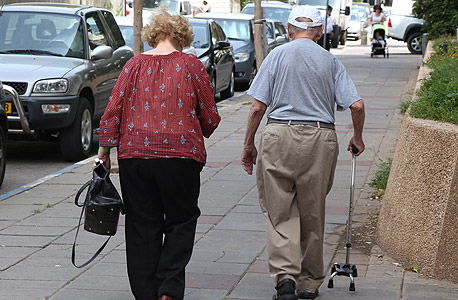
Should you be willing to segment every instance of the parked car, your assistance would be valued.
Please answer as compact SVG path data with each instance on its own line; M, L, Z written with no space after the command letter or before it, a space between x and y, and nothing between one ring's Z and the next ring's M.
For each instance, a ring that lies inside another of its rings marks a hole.
M51 139L58 141L64 158L69 161L77 161L88 156L91 149L94 127L98 127L98 123L104 111L115 83L124 65L133 55L133 51L126 44L112 14L108 10L92 7L66 4L48 3L9 4L0 8L0 78L4 84L11 86L19 93L22 103L20 111L25 111L31 134L21 134L19 138ZM18 109L15 106L9 114L9 126L11 134L27 132L22 124L16 120L19 114Z
M416 18L412 16L412 8L414 1L408 0L393 0L390 17L388 19L388 33L389 37L406 42L409 50L412 54L421 54L422 50L421 42L423 33L422 28L423 20Z
M280 46L290 41L289 36L285 28L285 27L281 21L269 19L266 19L265 26L266 24L266 33L268 41L268 53L276 47Z
M7 144L8 132L8 124L7 115L4 108L0 104L0 186L2 185L4 178L6 167ZM5 93L3 89L3 86L1 80L0 83L0 103L6 100Z
M257 72L254 42L254 27L253 23L254 15L238 13L207 13L203 14L198 14L195 18L212 19L218 22L229 40L232 44L235 58L235 84L243 88L248 88L251 84ZM268 49L274 49L272 43L277 41L272 39L267 41L272 45L268 45Z
M352 5L352 9L357 8L363 9L366 13L367 16L369 17L371 13L372 12L371 7L369 3L355 2L353 2Z
M253 20L254 16L252 15L237 13L207 13L203 14L198 14L195 18L210 19L216 20L223 30L233 47L235 62L235 84L243 88L248 88L251 84L257 72L255 56Z
M354 38L355 40L359 40L361 37L361 33L363 29L363 25L364 23L360 18L359 14L355 12L351 14L350 25L350 26L347 30L347 38Z
M265 17L271 19L278 20L282 22L285 27L289 16L292 9L292 5L283 2L275 1L261 1L261 7L263 8ZM247 14L254 15L254 3L248 3L241 12Z
M194 39L192 45L198 58L204 65L214 87L214 94L220 93L222 99L230 98L234 95L235 75L235 59L232 46L220 25L215 21L211 19L189 19L189 20L193 27Z
M369 26L370 24L369 22L370 14L367 14L366 10L361 6L353 6L351 12L351 14L355 13L359 15L360 20L363 24L363 28L365 28ZM351 20L350 18L350 22L351 24Z
M133 49L134 43L133 22L133 17L129 17L129 16L124 17L120 16L122 17L115 17L116 22L120 29L124 39L127 45ZM192 54L197 55L195 50L192 46L187 48L183 49L183 52L188 54ZM149 43L143 42L144 50L144 51L148 51L153 49L152 47L147 44Z

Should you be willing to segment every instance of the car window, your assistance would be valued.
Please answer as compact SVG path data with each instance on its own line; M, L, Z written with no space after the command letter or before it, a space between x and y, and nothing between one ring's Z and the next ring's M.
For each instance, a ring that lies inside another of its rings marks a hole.
M266 18L271 19L278 20L282 22L284 24L286 24L288 19L291 12L291 9L289 8L273 7L264 7Z
M271 39L274 39L275 38L274 33L273 24L271 22L267 22L265 23L266 25L267 37Z
M216 25L213 21L210 26L211 34L212 45L216 45L219 40L220 40L219 33L217 30Z
M116 45L117 47L121 47L125 45L126 44L123 38L123 36L113 16L110 12L106 11L103 11L103 15L115 39Z
M180 6L179 5L178 1L174 0L143 0L143 9L146 10L152 10L160 6L160 5L164 5L168 7L169 11L175 14L179 13Z
M218 34L219 38L219 40L224 41L227 39L225 34L222 28L216 23L214 23L215 25L215 29Z
M134 40L133 33L133 26L125 25L119 25L120 30L124 39L126 44L133 49ZM150 46L145 42L144 43L144 51L152 50L153 48Z
M82 26L81 18L74 15L69 15L45 13L17 12L3 12L0 22L0 53L13 53L35 55L52 55L81 58L85 57Z
M88 33L89 45L91 49L92 50L99 46L105 45L109 45L107 39L106 34L101 21L98 16L97 13L91 13L87 15L86 16L86 22Z
M251 40L251 34L250 21L248 20L243 20L221 19L217 19L218 24L219 24L224 31L226 35L229 39Z
M281 32L281 30L279 29L283 27L281 23L275 23L275 35L276 37L283 36L283 32Z
M210 47L208 35L207 31L208 25L206 24L194 24L193 27L194 39L192 45L193 47L197 49L208 48Z

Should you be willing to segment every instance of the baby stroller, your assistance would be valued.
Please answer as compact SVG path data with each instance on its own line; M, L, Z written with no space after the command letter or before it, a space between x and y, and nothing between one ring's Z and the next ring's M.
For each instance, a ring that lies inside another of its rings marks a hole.
M371 59L375 55L383 55L383 56L388 58L389 57L388 46L386 40L385 32L385 28L383 24L376 24L372 26L371 45Z

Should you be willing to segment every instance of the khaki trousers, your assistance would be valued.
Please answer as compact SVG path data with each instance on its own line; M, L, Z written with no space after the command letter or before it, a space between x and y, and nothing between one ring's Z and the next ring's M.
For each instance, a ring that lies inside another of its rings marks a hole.
M267 243L270 274L274 279L276 285L282 280L287 278L295 280L298 291L315 292L323 282L325 276L323 265L323 246L325 211L325 199L332 186L338 153L338 144L336 134L334 130L302 125L268 124L262 134L260 152L257 163L257 183L261 208L267 220Z

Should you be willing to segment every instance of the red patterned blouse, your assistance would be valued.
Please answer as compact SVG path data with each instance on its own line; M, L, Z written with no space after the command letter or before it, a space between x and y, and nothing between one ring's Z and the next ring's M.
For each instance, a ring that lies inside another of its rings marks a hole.
M203 137L209 137L219 124L220 119L214 99L212 87L204 66L194 55L190 55L179 52L173 52L167 55L151 55L139 54L125 64L109 99L109 103L101 120L99 142L100 146L113 147L118 147L118 159L139 158L149 159L162 158L181 158L192 159L206 164L206 154Z

